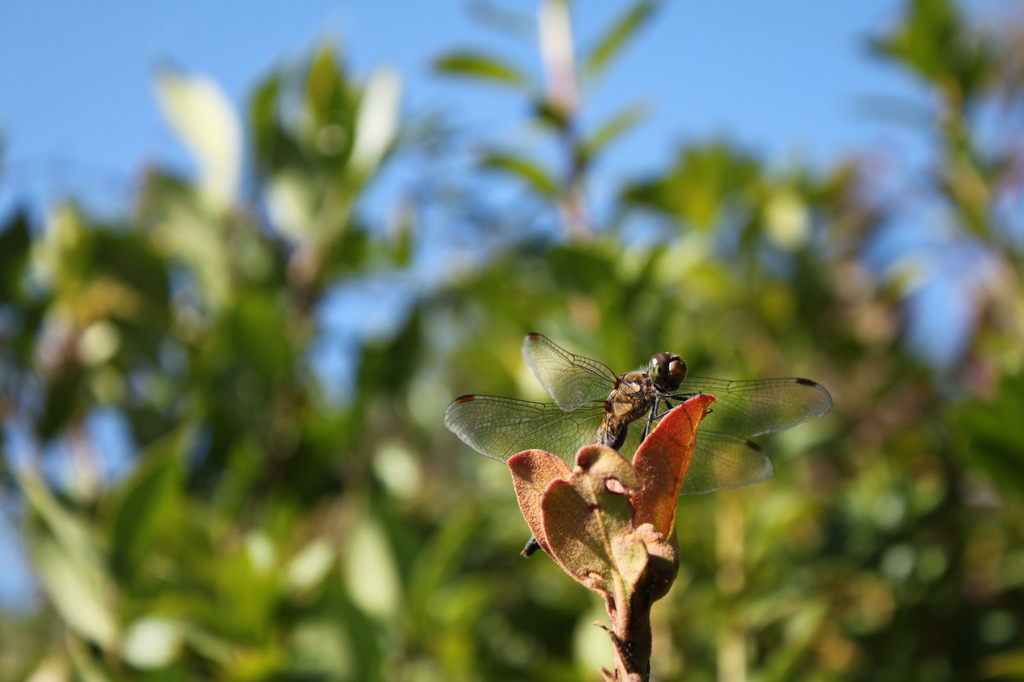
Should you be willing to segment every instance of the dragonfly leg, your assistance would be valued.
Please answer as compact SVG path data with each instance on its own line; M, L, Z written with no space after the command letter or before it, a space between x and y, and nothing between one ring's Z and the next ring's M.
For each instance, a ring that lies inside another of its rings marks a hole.
M699 395L703 395L703 392L688 392L684 393L671 394L666 397L682 402Z
M641 441L647 437L654 421L659 420L667 415L673 408L668 398L681 401L703 394L699 393L691 393L689 394L676 394L672 395L667 398L659 398L650 412L645 430ZM659 414L656 413L660 402L664 402L667 407L665 411ZM707 411L708 414L715 412L711 407Z
M655 421L659 420L665 416L673 409L670 400L675 400L681 402L701 394L696 392L686 393L673 394L656 398L653 406L648 415L648 418L641 438L641 442L646 439L650 432ZM664 403L667 409L659 414L658 411L662 403ZM708 410L709 413L714 410Z
M641 437L641 442L645 441L651 430L653 422L657 417L655 416L661 401L661 398L656 398L648 417L644 430Z
M521 552L521 555L527 558L531 556L539 549L541 549L541 547L533 535L531 535L530 539L526 544Z
M671 394L669 398L681 401L681 402L700 395L705 395L701 392L693 392L689 393ZM665 410L667 411L654 418L659 419L665 416L671 410ZM712 408L707 408L707 414L712 414L715 410ZM668 405L668 399L663 399Z
M664 398L659 398L656 402L649 414L648 421L641 442L649 435L649 432L654 421L659 420L669 413L673 407L668 399ZM661 402L664 402L667 408L664 412L657 414L657 410Z
M668 409L660 414L657 415L652 418L654 419L660 419L664 417L670 412L672 408L671 404L667 401L665 401L665 402L668 407Z

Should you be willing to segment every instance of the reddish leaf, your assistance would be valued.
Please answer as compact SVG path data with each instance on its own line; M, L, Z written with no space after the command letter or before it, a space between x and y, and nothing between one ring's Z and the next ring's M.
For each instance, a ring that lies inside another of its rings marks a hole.
M514 455L508 459L507 463L512 474L514 486L520 509L535 538L544 550L550 554L541 516L541 500L548 486L555 480L568 480L572 472L562 459L541 450L529 450Z
M626 578L628 588L632 587L646 564L646 554L642 541L632 537L634 511L631 505L631 496L639 490L637 477L631 465L615 450L600 446L586 446L576 456L577 465L568 481L552 481L543 497L542 504L544 531L552 558L568 573L588 588L606 595L614 588L613 576L620 575Z
M566 481L553 481L543 497L545 531L550 547L546 549L553 559L570 575L586 587L602 594L610 592L607 582L612 578L613 564L600 530L600 508L592 508L573 484Z
M674 537L676 502L680 489L693 455L697 428L714 398L705 394L693 397L670 411L641 445L634 457L633 464L640 481L640 490L633 501L637 511L635 526L650 522L656 531L668 538Z
M644 544L646 591L652 602L663 597L667 594L677 575L679 563L677 549L673 538L669 539L655 530L652 524L646 523L638 526L633 533L634 537Z

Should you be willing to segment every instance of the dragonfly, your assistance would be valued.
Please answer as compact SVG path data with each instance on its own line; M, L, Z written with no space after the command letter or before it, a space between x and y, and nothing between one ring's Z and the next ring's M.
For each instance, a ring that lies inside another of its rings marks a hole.
M611 446L628 458L674 402L680 402L699 394L710 394L716 399L697 432L694 453L680 494L698 494L756 484L773 476L773 464L761 447L746 437L789 429L826 413L833 406L830 394L820 383L804 378L779 378L755 380L729 380L688 376L686 363L676 353L654 353L645 369L617 374L601 362L569 352L537 332L525 336L521 349L524 360L554 402L543 403L491 395L463 395L449 405L444 416L444 425L466 444L482 454L503 462L524 449L542 449L559 456L572 468L577 450L588 443ZM635 422L645 423L640 434L628 428Z

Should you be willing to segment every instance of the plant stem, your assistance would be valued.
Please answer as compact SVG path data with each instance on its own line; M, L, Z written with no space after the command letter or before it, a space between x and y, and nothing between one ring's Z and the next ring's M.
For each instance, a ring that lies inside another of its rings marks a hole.
M602 669L605 679L620 682L648 682L650 672L650 659L652 648L652 636L650 612L653 603L650 589L636 589L627 597L623 591L617 591L615 598L608 600L607 608L613 626L608 631L613 644L615 663L615 673ZM617 604L623 605L620 609Z

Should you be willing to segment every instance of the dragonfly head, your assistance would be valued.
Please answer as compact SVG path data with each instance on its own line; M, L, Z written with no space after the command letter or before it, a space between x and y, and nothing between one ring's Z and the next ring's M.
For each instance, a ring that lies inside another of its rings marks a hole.
M677 355L662 352L654 354L649 361L648 375L655 385L662 391L671 393L677 390L686 376L687 370L686 363Z

